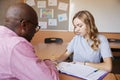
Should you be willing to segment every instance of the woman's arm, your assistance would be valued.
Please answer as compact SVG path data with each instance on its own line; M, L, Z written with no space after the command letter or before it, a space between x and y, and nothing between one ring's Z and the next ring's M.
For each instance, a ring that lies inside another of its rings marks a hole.
M87 62L84 64L90 66L100 69L105 70L109 72L113 71L112 70L112 58L110 57L106 58L104 58L102 63L91 63Z
M58 62L61 62L66 60L66 59L72 54L67 51L55 60Z

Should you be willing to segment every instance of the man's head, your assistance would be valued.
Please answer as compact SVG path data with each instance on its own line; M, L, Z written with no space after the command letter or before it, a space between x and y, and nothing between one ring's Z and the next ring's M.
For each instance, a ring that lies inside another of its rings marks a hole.
M36 31L36 27L38 26L38 18L36 13L34 9L28 5L24 3L17 3L19 4L12 5L8 10L6 14L5 25L6 26L20 36L25 38L29 41L31 40L34 35Z

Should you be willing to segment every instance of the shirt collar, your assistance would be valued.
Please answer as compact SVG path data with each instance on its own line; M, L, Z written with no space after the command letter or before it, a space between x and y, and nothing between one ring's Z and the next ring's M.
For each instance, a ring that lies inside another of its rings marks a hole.
M4 35L3 36L5 35L12 36L18 36L15 32L4 26L0 26L0 33L1 35L0 36Z

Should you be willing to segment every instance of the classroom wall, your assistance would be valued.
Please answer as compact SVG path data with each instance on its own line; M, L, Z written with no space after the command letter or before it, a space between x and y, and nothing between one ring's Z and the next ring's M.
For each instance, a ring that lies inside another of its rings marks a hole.
M120 33L120 0L70 0L69 21L68 28L64 28L69 30L65 30L67 31L73 31L72 18L74 14L80 10L89 10L93 15L95 19L96 23L97 26L100 32L107 32ZM5 13L8 7L13 4L18 2L22 2L25 0L0 0L0 24L3 24L4 18Z
M69 26L69 30L73 30L73 27L71 21L72 23L72 18L74 14L80 10L86 10L90 11L93 15L95 19L96 23L97 26L100 32L113 32L120 33L120 0L70 0L70 13L69 24L70 22Z

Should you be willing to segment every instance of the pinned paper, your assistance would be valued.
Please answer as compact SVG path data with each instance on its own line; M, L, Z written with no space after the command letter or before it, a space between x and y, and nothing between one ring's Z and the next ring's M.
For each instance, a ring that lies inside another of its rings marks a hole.
M41 26L41 29L47 29L47 22L39 22L39 26Z
M37 1L37 4L38 8L46 8L46 1Z
M62 10L67 11L68 7L68 4L66 3L60 2L58 8L58 9Z
M42 8L44 9L40 9L40 17L43 18L53 18L53 9L46 9Z
M57 26L57 19L48 19L48 25L51 26Z
M48 0L48 6L57 6L57 0Z
M67 19L67 14L65 13L63 14L59 14L58 16L58 20L59 22L64 21L68 20Z
M31 6L34 6L35 5L35 1L33 0L26 0L26 2L24 2Z

